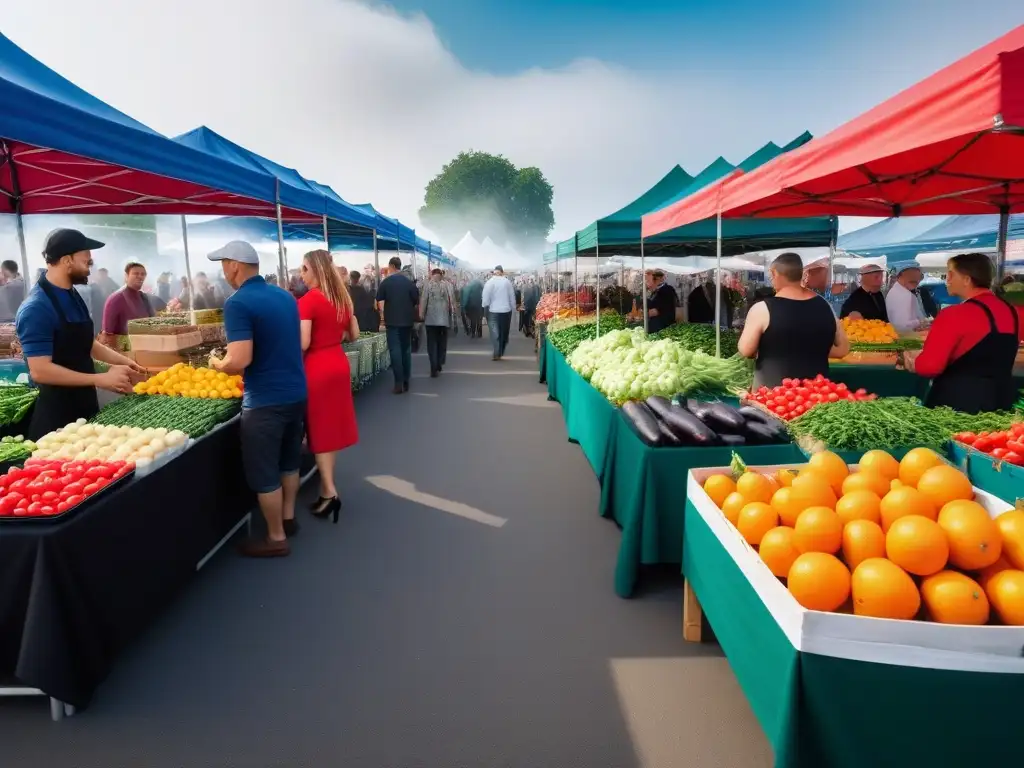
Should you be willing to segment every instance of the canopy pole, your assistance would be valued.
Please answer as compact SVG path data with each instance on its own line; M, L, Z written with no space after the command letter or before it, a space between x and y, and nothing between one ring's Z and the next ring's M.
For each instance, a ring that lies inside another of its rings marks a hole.
M280 184L279 180L275 178L275 205L277 225L279 256L279 271L280 287L287 289L288 285L288 277L283 232L282 212L280 201L279 188Z
M322 218L323 235L325 244L325 248L329 254L330 253L330 249L328 227L328 219L326 213L325 213Z
M645 263L644 242L642 237L640 243L641 271L642 311L643 309L643 324L644 332L648 333L648 292L646 284L646 274Z
M416 257L417 251L415 230L412 231L411 266L413 281L415 282L417 275L417 261Z
M27 291L34 283L34 277L29 272L26 240L25 236L23 218L20 209L20 199L17 205L17 211L15 215L16 231L20 253L23 278L25 282L26 297Z
M189 321L190 325L196 325L196 319L194 305L194 288L191 270L189 249L187 235L187 222L185 214L180 216L181 223L183 250L184 252L186 277L188 285Z
M1004 274L1005 268L1009 218L1009 206L1001 206L999 214L999 222L997 236L996 284L997 285L1001 284Z
M556 315L560 308L561 280L561 276L559 264L559 260L557 250L557 242L556 244L555 259L556 285Z
M722 295L721 280L722 238L722 226L721 205L719 205L716 220L716 278L715 283L716 287L715 308L715 331L716 357L721 358L721 326L722 314L721 299Z
M374 267L375 273L374 278L375 284L374 297L376 297L376 288L379 287L381 281L380 276L379 256L378 251L377 231L375 227L373 230L373 251Z
M575 310L575 317L578 322L579 316L580 292L579 284L578 269L577 236L574 233L574 266L573 275Z
M599 339L600 336L600 281L601 279L600 266L599 243L595 247L596 281L596 334Z
M830 237L829 253L828 284L827 292L830 297L832 287L835 283L834 270L834 264L837 245L838 221L838 217L831 217L832 223L832 229Z

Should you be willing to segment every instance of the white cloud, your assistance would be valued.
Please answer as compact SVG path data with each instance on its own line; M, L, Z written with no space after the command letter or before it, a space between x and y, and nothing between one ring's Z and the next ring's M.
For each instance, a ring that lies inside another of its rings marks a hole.
M171 136L204 123L241 144L330 185L351 202L366 202L414 224L426 182L458 151L469 148L503 153L518 165L538 165L555 187L556 235L563 236L630 201L678 161L693 173L720 153L736 161L768 140L787 141L805 128L827 129L894 91L883 82L876 88L848 87L840 104L778 84L771 93L732 74L714 73L648 75L612 67L597 61L580 61L558 71L534 69L504 77L468 70L442 45L426 17L401 15L384 5L342 0L177 0L172 3L143 3L126 0L36 0L4 9L4 33L53 68L125 112ZM852 66L834 77L858 80Z

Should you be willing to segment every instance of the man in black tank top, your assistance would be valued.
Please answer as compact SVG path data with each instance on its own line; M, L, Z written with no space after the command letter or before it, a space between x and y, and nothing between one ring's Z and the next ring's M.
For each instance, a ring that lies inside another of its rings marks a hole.
M772 263L770 273L775 296L756 303L748 313L738 347L743 357L756 358L754 387L779 385L786 378L813 378L819 374L829 375L829 357L840 358L849 353L849 343L829 304L813 291L801 286L803 267L800 256L795 253L783 253Z

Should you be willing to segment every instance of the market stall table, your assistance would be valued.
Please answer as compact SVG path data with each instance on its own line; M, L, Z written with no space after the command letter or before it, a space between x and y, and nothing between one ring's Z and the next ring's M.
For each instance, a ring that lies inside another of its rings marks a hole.
M188 450L165 465L96 499L90 506L65 521L3 524L0 528L0 681L34 689L73 707L85 707L123 649L158 617L210 556L247 521L255 500L244 481L239 444L238 416L195 442Z
M778 768L851 768L925 765L959 767L1019 764L1019 701L1024 692L1024 659L1019 658L1021 627L961 627L806 612L801 609L699 488L703 478L693 472L686 502L682 568L687 582L684 603L684 638L700 640L700 611L704 613L774 751ZM943 639L921 645L921 638L937 627ZM986 632L987 641L977 639L979 630Z

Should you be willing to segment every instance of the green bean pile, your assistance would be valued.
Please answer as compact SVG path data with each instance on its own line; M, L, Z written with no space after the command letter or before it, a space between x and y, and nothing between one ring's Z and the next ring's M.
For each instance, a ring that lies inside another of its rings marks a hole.
M582 342L597 339L597 325L595 321L589 321L584 323L570 326L548 334L547 338L551 343L563 356L568 357ZM626 325L625 320L621 315L609 315L601 315L600 328L602 335L606 332L625 329Z
M163 427L169 430L178 429L196 440L219 424L233 417L240 409L241 399L233 398L228 400L172 397L160 395L127 395L113 401L100 410L92 420L96 424L145 428Z
M702 351L708 354L714 355L716 350L716 334L714 325L694 323L680 323L668 327L652 335L654 339L666 338L677 342L686 349L693 351ZM732 357L737 354L740 333L735 331L722 329L720 338L722 358Z
M19 423L27 414L38 396L38 390L24 385L8 385L0 387L0 425L10 425Z
M974 415L964 414L947 407L925 408L916 398L883 398L873 401L844 401L820 404L789 423L789 429L795 438L813 438L832 450L865 451L874 449L891 450L910 447L925 447L941 449L953 434L964 431L999 431L1007 429L1011 424L1024 418L1020 413L985 413Z

